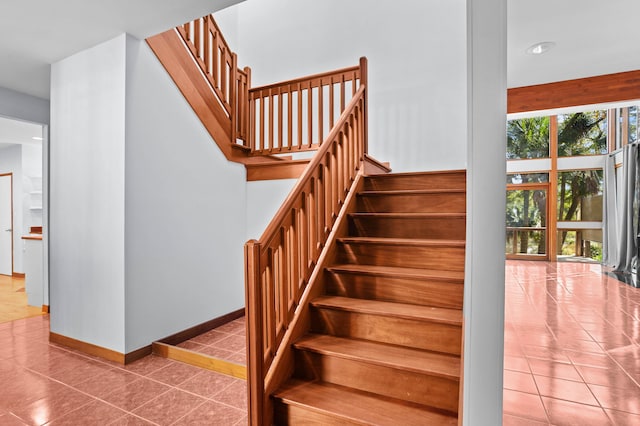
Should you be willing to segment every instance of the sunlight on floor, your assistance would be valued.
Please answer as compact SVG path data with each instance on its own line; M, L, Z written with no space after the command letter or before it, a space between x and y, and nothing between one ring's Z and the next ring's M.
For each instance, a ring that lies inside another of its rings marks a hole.
M24 278L17 278L4 275L0 275L0 323L31 317L42 315L42 307L27 306L27 295L25 291L25 282Z

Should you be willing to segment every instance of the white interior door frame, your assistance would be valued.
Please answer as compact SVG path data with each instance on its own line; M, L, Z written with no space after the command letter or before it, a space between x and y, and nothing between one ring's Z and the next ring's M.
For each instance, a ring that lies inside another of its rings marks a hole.
M13 272L13 252L14 248L13 237L13 173L7 173L5 174L0 174L0 274L12 276Z

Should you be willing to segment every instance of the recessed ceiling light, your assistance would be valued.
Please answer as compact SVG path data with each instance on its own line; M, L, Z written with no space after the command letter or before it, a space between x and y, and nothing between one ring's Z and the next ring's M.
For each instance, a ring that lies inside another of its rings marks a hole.
M43 139L44 138L37 136L32 137L33 140L37 140L42 141Z
M544 53L548 51L553 48L556 44L555 42L547 41L545 42L540 42L533 45L529 47L525 50L525 53L529 55L539 55Z

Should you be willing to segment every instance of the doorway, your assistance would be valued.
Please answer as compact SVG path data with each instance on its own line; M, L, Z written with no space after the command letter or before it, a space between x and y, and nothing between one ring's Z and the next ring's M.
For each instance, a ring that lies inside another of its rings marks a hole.
M8 174L0 174L0 275L5 275L12 276L13 272L13 193L12 189L13 181L13 177L11 173Z
M0 291L0 322L24 318L48 311L48 288L47 213L47 173L47 142L48 128L40 124L13 119L0 116Z

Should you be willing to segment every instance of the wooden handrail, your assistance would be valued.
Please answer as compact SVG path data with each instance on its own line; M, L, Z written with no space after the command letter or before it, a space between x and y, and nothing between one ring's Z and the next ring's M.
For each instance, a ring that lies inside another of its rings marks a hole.
M176 28L187 48L208 82L216 99L231 123L231 144L240 141L243 145L248 146L248 93L251 73L249 67L242 70L238 69L237 56L230 48L211 14L187 23Z
M259 425L269 421L263 414L270 411L264 406L270 403L265 391L265 379L274 366L273 362L280 348L280 344L303 294L358 171L362 166L366 148L366 118L367 112L365 79L360 77L360 86L346 106L316 154L259 240L251 240L245 244L245 264L248 360L248 376L250 424ZM366 58L360 61L366 71Z
M250 89L249 93L250 111L250 144L253 154L276 154L316 150L324 140L324 135L334 127L335 120L344 110L349 101L355 94L362 79L362 67L366 65L366 61L359 66L346 68Z

